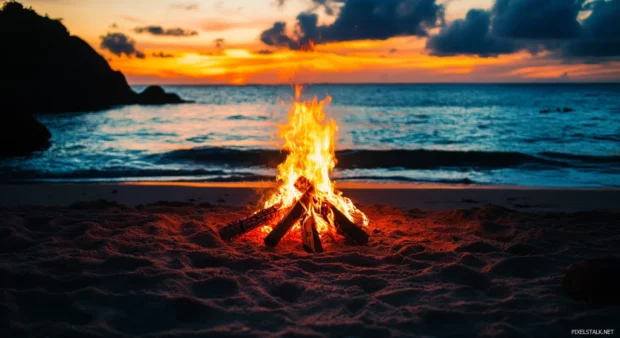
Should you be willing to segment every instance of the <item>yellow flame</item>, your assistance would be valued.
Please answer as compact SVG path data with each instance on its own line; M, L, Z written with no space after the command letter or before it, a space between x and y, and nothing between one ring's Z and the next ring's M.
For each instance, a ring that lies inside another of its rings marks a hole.
M365 227L368 223L366 216L353 205L353 203L335 190L335 184L329 177L337 162L335 155L335 140L338 124L332 119L326 119L324 108L332 99L328 96L320 102L316 97L305 101L301 99L302 87L298 84L295 88L295 98L286 124L280 126L279 136L284 142L283 150L289 153L285 161L278 166L279 173L277 179L281 184L277 191L264 204L265 209L279 202L285 207L289 207L301 197L301 193L294 186L297 179L302 176L309 180L315 188L315 193L312 205L308 209L309 213L316 215L323 202L327 201L340 210L351 220L360 219ZM320 220L316 222L318 233L335 232L330 223Z

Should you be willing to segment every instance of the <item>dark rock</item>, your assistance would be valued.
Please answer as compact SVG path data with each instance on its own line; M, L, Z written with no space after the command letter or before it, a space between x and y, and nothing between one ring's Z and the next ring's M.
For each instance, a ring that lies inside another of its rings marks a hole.
M70 34L61 21L38 15L34 10L25 8L17 2L6 2L0 12L0 38L4 50L11 52L0 53L0 109L22 113L88 112L125 104L177 103L183 101L177 96L169 96L160 89L147 95L138 95L131 89L122 73L112 70L107 61L83 40Z
M43 150L49 147L49 140L51 135L48 129L29 114L15 114L11 113L0 117L0 156L16 156L25 155L38 150Z
M587 260L583 262L574 264L569 266L562 281L562 285L565 291L574 298L578 300L584 300L596 304L620 304L620 288L617 287L620 285L620 258L616 257L605 257Z
M159 86L149 86L142 92L137 95L137 101L139 104L150 105L169 104L182 103L187 102L179 97L177 94L171 93L167 93Z

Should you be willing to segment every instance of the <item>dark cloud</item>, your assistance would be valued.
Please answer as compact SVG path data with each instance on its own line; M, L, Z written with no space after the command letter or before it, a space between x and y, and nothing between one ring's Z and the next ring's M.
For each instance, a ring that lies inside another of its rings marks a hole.
M573 38L579 35L581 26L578 21L578 16L586 0L496 0L492 10L492 26L493 34L500 37L519 39L566 39Z
M110 51L111 53L120 57L124 54L128 57L134 56L141 59L145 57L144 53L136 49L135 45L135 41L129 37L121 33L108 33L104 36L101 36L101 42L100 46L102 49Z
M620 56L620 0L497 0L491 10L470 10L464 20L456 20L428 40L426 47L432 54L441 56L448 55L466 54L484 56L493 56L525 50L534 55L544 51L552 52L550 57L563 59L569 62L576 61L594 63L602 62ZM587 15L581 23L578 19L581 15Z
M586 9L592 12L582 23L581 32L578 38L571 41L566 44L561 51L563 56L573 58L603 58L616 57L620 56L620 0L597 0L587 4Z
M337 7L348 0L307 0L305 1L311 4L309 11L315 11L320 8L324 9L324 10L327 15L334 15ZM276 0L277 7L283 7L287 1L285 0Z
M150 25L152 26L137 27L133 30L137 33L148 33L153 35L162 36L187 37L199 35L197 31L189 30L185 30L181 28L171 28L165 29L160 26Z
M159 53L152 53L152 56L158 58L171 58L176 57L174 56L176 55L167 53L161 52L157 52Z
M453 21L450 25L441 30L438 34L431 37L427 40L426 48L431 51L431 55L446 56L464 54L474 54L485 57L493 57L502 54L507 54L512 53L518 50L517 44L513 41L493 36L490 29L491 14L487 11L479 9L473 9L468 11L466 18Z
M295 44L293 40L286 34L286 23L282 22L275 22L271 28L262 32L260 36L260 40L264 43L271 46L280 47L287 47L294 48Z
M305 46L308 40L312 39L316 43L359 40L383 40L397 36L428 36L428 29L442 25L444 17L444 8L434 0L338 0L316 2L330 5L336 3L342 4L334 22L329 25L318 25L318 18L315 13L307 12L298 15L296 30L291 36L287 35L286 26L283 22L276 22L272 27L261 34L261 41L272 46L288 46L293 49Z

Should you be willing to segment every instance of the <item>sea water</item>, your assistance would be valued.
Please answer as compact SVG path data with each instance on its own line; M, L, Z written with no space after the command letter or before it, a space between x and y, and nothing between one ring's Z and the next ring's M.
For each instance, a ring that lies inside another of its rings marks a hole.
M338 162L333 178L342 181L467 183L533 186L620 186L620 84L376 84L353 85L328 84L305 86L305 98L331 96L332 102L325 109L327 117L335 120L339 127L337 138ZM286 156L280 152L282 141L277 138L277 125L285 123L294 92L291 86L166 86L165 89L195 102L177 105L115 107L104 111L63 114L40 114L36 116L53 133L50 149L29 156L0 160L0 180L7 182L38 181L238 181L273 180L277 172L275 167ZM138 92L145 87L133 87Z

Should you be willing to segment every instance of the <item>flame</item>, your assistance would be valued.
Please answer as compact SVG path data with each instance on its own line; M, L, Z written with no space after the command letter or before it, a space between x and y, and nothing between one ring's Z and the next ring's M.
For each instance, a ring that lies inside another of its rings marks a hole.
M324 107L332 101L330 95L320 102L316 97L305 101L301 99L302 87L298 84L295 88L295 98L288 116L288 123L279 126L279 136L284 142L282 150L288 152L286 160L278 166L279 173L276 180L281 184L274 194L266 201L264 207L267 208L280 202L285 207L292 206L303 194L293 186L297 179L302 176L313 184L315 191L314 198L307 212L315 217L318 231L320 235L336 232L333 226L332 214L327 216L329 221L324 220L317 216L323 202L328 201L342 212L351 220L359 219L364 226L368 225L368 218L353 205L351 201L335 190L335 184L329 177L337 162L335 155L335 140L338 124L332 119L326 119ZM263 229L262 232L267 232L271 229ZM293 230L300 228L297 224Z

